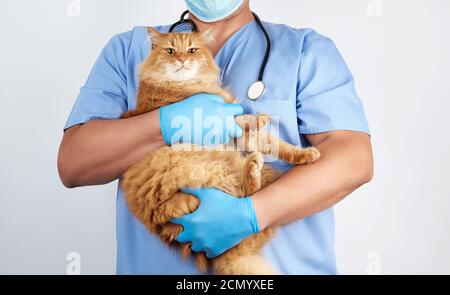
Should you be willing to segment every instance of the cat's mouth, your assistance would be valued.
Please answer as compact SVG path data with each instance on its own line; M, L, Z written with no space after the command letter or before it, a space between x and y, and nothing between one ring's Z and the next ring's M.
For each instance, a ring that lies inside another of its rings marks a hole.
M176 72L186 71L190 69L184 65L183 65L177 69Z

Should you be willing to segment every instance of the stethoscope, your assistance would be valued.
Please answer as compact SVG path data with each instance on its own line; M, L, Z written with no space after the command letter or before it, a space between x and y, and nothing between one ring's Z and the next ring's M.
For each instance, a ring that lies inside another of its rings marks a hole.
M253 15L259 27L263 33L265 37L266 41L266 49L265 53L260 69L259 73L258 80L251 85L248 89L248 98L251 100L258 100L264 93L266 88L263 79L266 67L270 53L271 49L271 39L262 22L256 13L252 12ZM191 26L191 31L197 32L198 29L195 23L191 20L185 18L189 11L187 10L182 13L179 21L171 25L168 32L173 32L176 27L182 24L187 23Z

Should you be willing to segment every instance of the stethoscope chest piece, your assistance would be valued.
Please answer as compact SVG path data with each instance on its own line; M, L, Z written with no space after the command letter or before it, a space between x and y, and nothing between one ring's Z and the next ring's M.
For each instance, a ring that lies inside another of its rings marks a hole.
M253 100L257 100L264 94L265 90L265 85L263 81L257 81L251 85L248 90L248 95L249 99Z

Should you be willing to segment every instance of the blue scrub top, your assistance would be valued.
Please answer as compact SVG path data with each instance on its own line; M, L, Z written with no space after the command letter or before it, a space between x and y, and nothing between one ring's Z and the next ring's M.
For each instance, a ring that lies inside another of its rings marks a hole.
M215 58L222 71L222 83L242 101L246 113L268 113L273 117L272 125L278 126L279 136L294 145L307 146L308 142L303 135L336 130L349 130L369 132L362 104L356 93L353 78L341 55L331 40L310 29L295 29L285 25L264 23L272 41L272 48L264 79L267 88L263 97L255 102L247 99L247 88L256 81L265 50L265 38L256 22L252 21L235 33L226 43ZM116 119L124 112L135 107L138 83L138 65L148 56L151 46L145 27L136 27L131 31L114 36L102 51L86 83L82 88L65 127L66 128L95 119ZM334 221L333 208L279 228L276 236L264 248L262 253L282 274L336 274L336 263L334 245ZM199 274L194 263L183 259L178 251L163 244L155 235L149 234L145 227L129 213L121 188L117 189L117 274ZM291 168L282 162L274 162L275 166L284 170ZM169 26L155 27L162 32L167 32ZM188 31L188 26L179 26L176 31Z

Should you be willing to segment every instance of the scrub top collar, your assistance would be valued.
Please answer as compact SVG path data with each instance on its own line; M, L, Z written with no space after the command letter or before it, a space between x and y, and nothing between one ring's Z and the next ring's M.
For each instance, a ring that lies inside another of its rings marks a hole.
M223 81L223 75L227 72L227 68L233 58L235 58L234 54L237 46L246 46L246 45L251 37L251 33L254 29L256 22L254 19L239 29L224 43L222 47L215 56L215 60L221 69L221 81Z

